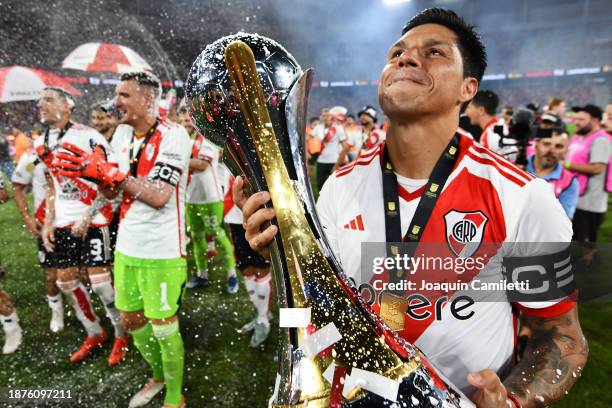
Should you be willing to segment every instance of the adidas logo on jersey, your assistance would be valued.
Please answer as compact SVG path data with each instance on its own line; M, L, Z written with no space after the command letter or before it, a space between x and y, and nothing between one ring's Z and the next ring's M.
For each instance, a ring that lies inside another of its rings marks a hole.
M353 230L364 231L364 226L361 213L360 214L346 224L344 226L345 229Z

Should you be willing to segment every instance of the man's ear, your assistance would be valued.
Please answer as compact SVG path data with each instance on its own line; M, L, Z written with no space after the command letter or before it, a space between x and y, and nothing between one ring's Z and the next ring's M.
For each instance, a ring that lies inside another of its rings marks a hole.
M473 99L476 94L478 90L478 86L479 84L477 79L473 77L464 78L461 86L460 99L459 98L460 103L464 103Z

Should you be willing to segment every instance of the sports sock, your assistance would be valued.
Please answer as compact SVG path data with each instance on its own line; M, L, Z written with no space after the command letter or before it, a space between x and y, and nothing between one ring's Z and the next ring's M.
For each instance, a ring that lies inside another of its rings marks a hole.
M114 303L115 297L115 291L112 285L111 273L102 273L102 274L89 275L92 289L98 296L102 302L108 318L110 319L114 329L115 338L125 336L125 332L120 322L120 316L119 312L116 308Z
M250 300L256 309L257 309L258 305L258 300L257 291L256 293L257 288L256 279L254 275L250 275L248 276L244 276L244 283Z
M257 322L269 324L268 315L270 299L271 289L271 274L267 274L267 275L263 277L256 280L257 306Z
M130 331L133 341L134 346L137 348L147 363L151 366L153 373L153 379L157 381L164 381L164 373L160 345L158 341L154 335L151 323L146 323L143 327Z
M89 295L83 284L79 280L63 281L58 280L56 284L61 291L68 297L78 319L84 327L87 333L87 335L91 337L99 335L103 330L95 313L92 307Z
M61 293L57 293L59 294L53 296L51 295L47 295L47 299L49 307L54 311L57 310L62 310L63 306L63 302Z
M19 318L18 318L16 310L14 310L11 314L7 315L0 315L0 322L2 325L5 333L9 333L19 328Z
M153 333L159 342L163 367L164 380L166 388L166 393L164 401L165 404L174 404L179 405L182 401L182 386L184 363L184 350L183 341L179 329L178 319L173 322L168 324L158 325L153 325Z

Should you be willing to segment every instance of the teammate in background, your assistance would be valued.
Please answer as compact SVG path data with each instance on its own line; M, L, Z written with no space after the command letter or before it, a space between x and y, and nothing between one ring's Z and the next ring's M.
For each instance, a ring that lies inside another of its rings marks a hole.
M501 113L501 117L499 119L498 124L503 126L508 127L512 118L514 110L512 106L508 105L505 105L502 109Z
M367 104L358 114L358 115L362 128L362 144L360 150L360 155L376 147L385 140L385 132L375 127L378 119L378 111L373 107Z
M0 320L5 336L5 342L2 351L3 354L10 354L16 351L22 342L22 330L19 324L19 320L16 309L9 294L0 286ZM4 185L2 174L0 172L0 204L5 203L9 198L8 193ZM5 272L4 268L0 263L0 280L2 280Z
M499 154L511 161L516 160L518 149L516 146L504 146L501 136L493 130L497 123L496 113L499 102L498 96L493 91L487 90L479 90L467 107L465 113L470 119L471 125L477 125L483 130L479 139L480 144L494 152ZM505 140L505 142L512 145L514 141Z
M517 266L542 265L541 256L551 260L547 272L552 279L567 278L551 265L566 265L571 235L571 223L543 180L537 178L487 150L458 128L459 108L475 96L486 67L485 47L472 27L450 10L430 8L413 17L402 31L402 36L389 50L378 92L380 104L389 119L386 144L373 151L369 160L335 173L322 189L317 205L317 211L331 247L349 277L361 282L360 248L362 242L401 242L444 243L448 256L461 256L466 246L453 247L456 242L479 244L468 252L477 257L482 242L510 243L510 250L490 258L480 278L493 273L492 282L503 278L502 260L513 259ZM588 355L588 347L580 327L576 305L571 296L555 303L532 298L519 301L473 303L466 319L452 316L446 305L438 319L434 304L425 305L417 318L405 313L403 329L397 334L416 344L451 381L469 395L479 408L548 406L564 397L580 376ZM244 180L237 178L234 184L233 199L244 212L246 230L245 237L253 249L264 252L279 229L274 225L261 227L276 216L273 210L261 206L270 201L270 193L258 192L247 199L244 193ZM513 307L522 310L532 333L520 362L515 361L516 322ZM526 249L521 243L563 243L563 250L531 244ZM346 228L346 222L359 218L360 229ZM474 233L467 242L462 232L468 223ZM439 279L457 279L454 270ZM450 299L456 293L445 291L442 298Z
M231 294L237 293L239 289L234 256L234 249L222 225L223 219L223 198L222 181L219 177L218 171L219 161L219 150L196 131L186 108L181 108L180 113L180 120L192 139L193 145L189 169L190 173L187 190L186 205L186 214L187 230L191 240L189 257L195 262L196 273L187 283L187 288L206 286L210 283L208 274L210 266L218 252L222 259L223 268L227 271L227 292Z
M535 143L535 155L528 157L528 161L526 166L526 170L539 177L544 179L551 185L556 196L569 218L573 218L578 198L578 182L573 174L562 166L563 159L568 149L568 136L561 129L553 130L552 137L537 139Z
M158 118L158 103L162 88L159 79L149 72L124 73L116 89L116 106L120 113L120 123L113 137L112 149L119 168L108 161L100 148L90 154L67 144L62 145L72 154L62 154L55 163L58 172L70 176L98 180L104 193L111 199L122 191L121 217L115 253L115 268L116 306L120 310L123 325L131 333L134 344L153 371L153 375L142 389L131 398L129 407L144 406L166 387L164 407L182 407L186 405L182 390L184 362L184 347L179 328L178 313L186 279L186 239L184 227L185 197L191 152L191 141L183 126Z
M107 341L108 337L92 307L87 289L79 279L79 268L86 268L92 289L99 297L115 330L115 341L108 359L109 365L116 365L124 359L128 342L119 320L119 314L114 304L115 293L112 283L111 269L112 257L108 226L112 217L112 207L99 192L96 184L90 181L61 176L57 171L50 166L60 148L60 143L69 143L85 150L91 150L92 146L99 145L110 151L110 147L102 135L93 129L70 121L71 114L74 104L72 97L61 88L46 88L38 104L41 120L47 127L45 134L34 142L35 153L49 171L46 190L46 211L42 233L42 240L46 253L45 257L48 267L57 271L57 286L69 298L78 319L87 331L87 337L80 348L71 355L70 361L74 363L82 361L98 347Z
M232 240L234 244L238 267L242 275L248 296L256 311L256 316L238 330L239 334L253 332L250 342L251 347L256 348L263 344L269 335L271 314L270 310L272 286L272 281L269 261L251 248L245 237L245 231L243 227L243 216L241 211L234 203L232 199L232 188L235 177L229 176L229 186L224 201L224 220L230 228Z
M64 316L62 295L56 284L57 278L57 270L51 266L49 257L42 241L40 232L44 223L45 213L45 198L47 183L44 165L33 149L24 153L18 163L12 178L14 200L26 227L38 243L38 254L40 265L43 271L45 280L45 288L48 304L51 310L50 330L55 333L64 330ZM26 191L29 186L32 190L34 208L31 214L29 210Z
M350 114L346 116L346 121L344 125L344 130L347 138L347 142L349 150L346 154L346 158L349 163L355 160L359 154L360 149L362 142L362 131L360 126L356 123L354 115Z
M317 158L316 166L317 176L317 186L320 189L334 169L340 166L341 155L341 151L348 151L348 144L346 141L346 135L341 123L345 118L338 116L334 117L330 110L322 110L322 123L315 127L312 134L314 138L318 139L321 143L321 150ZM336 113L340 113L343 108L346 113L345 108L340 107L336 107Z
M582 259L587 266L592 263L597 252L596 243L599 229L603 221L608 208L608 166L612 152L612 138L602 129L601 124L603 113L600 108L594 105L588 105L578 108L574 121L576 126L576 133L570 141L570 152L564 164L565 168L576 174L579 185L580 197L577 204L573 221L574 239L586 247Z
M110 142L116 126L113 127L111 123L111 115L109 112L109 108L106 102L101 102L94 104L91 110L90 119L91 126L95 129L101 134Z

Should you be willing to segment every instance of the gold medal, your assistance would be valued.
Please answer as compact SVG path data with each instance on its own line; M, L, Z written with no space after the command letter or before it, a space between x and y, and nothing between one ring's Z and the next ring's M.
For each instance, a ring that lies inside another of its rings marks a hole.
M405 315L407 310L408 304L407 300L387 292L384 292L381 297L380 316L387 325L394 331L400 331L404 329L405 325Z

